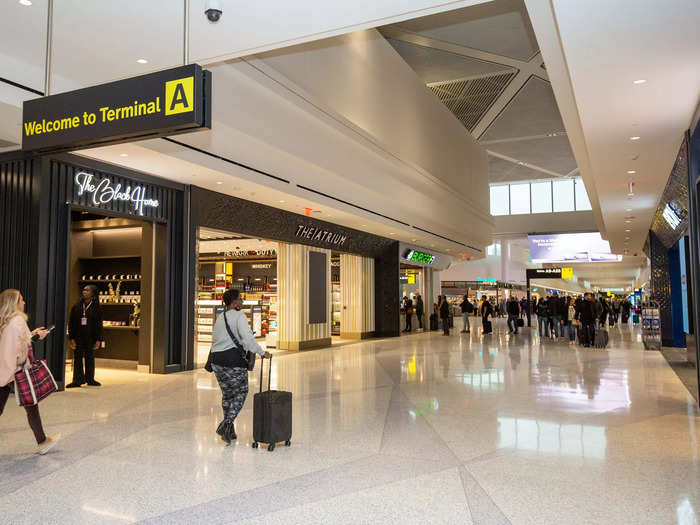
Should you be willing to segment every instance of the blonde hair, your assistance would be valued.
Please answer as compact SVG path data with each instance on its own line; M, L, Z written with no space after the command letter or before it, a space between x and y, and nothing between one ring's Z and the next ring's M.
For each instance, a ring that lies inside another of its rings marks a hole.
M0 293L0 336L13 317L20 316L26 323L27 317L25 313L19 310L19 302L21 295L20 291L15 289L8 289Z

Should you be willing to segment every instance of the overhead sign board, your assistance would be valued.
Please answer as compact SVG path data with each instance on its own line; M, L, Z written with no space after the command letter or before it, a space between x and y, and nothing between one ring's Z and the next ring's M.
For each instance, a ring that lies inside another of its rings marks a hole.
M561 278L564 279L573 279L574 275L573 268L569 267L570 268L567 268L566 267L561 269Z
M22 149L28 151L64 151L164 136L211 128L211 74L195 64L194 64L50 96L24 101L23 106Z
M599 232L590 232L586 233L558 234L537 234L528 236L531 260L536 263L566 263L589 262L615 262L620 261L622 257L616 254L612 254L608 241L603 240Z
M562 268L537 268L535 269L526 269L526 275L527 279L557 278L562 278Z

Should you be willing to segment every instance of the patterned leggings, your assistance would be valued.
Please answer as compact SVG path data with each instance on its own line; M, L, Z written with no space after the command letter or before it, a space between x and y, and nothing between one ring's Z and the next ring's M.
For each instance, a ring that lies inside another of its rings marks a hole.
M244 405L248 392L248 370L245 368L230 368L212 364L212 368L222 391L222 406L225 421L233 422Z

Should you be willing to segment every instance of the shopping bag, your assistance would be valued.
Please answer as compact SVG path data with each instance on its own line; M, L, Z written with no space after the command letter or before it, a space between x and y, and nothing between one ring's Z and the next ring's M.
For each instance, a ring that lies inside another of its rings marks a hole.
M19 406L30 406L35 405L52 393L57 391L57 385L45 361L43 360L28 360L24 367L19 371L15 375L14 387L16 400Z

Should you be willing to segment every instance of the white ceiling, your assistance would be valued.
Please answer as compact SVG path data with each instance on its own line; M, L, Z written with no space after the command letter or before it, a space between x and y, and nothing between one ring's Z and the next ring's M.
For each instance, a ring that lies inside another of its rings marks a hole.
M496 0L491 2L383 27L382 32L397 52L463 123L471 134L490 154L489 177L492 182L520 181L575 176L578 170L555 99L524 4L521 0ZM512 73L504 85L497 81L505 73ZM462 81L477 79L481 82L466 83ZM486 80L494 80L493 85L484 84Z
M614 252L641 253L656 207L670 174L684 134L700 101L700 3L696 0L588 0L584 2L525 0L540 46L576 159L593 204L599 228L607 236ZM634 197L628 198L628 184L635 182ZM629 215L634 217L628 225L625 220ZM646 83L634 84L641 78Z

